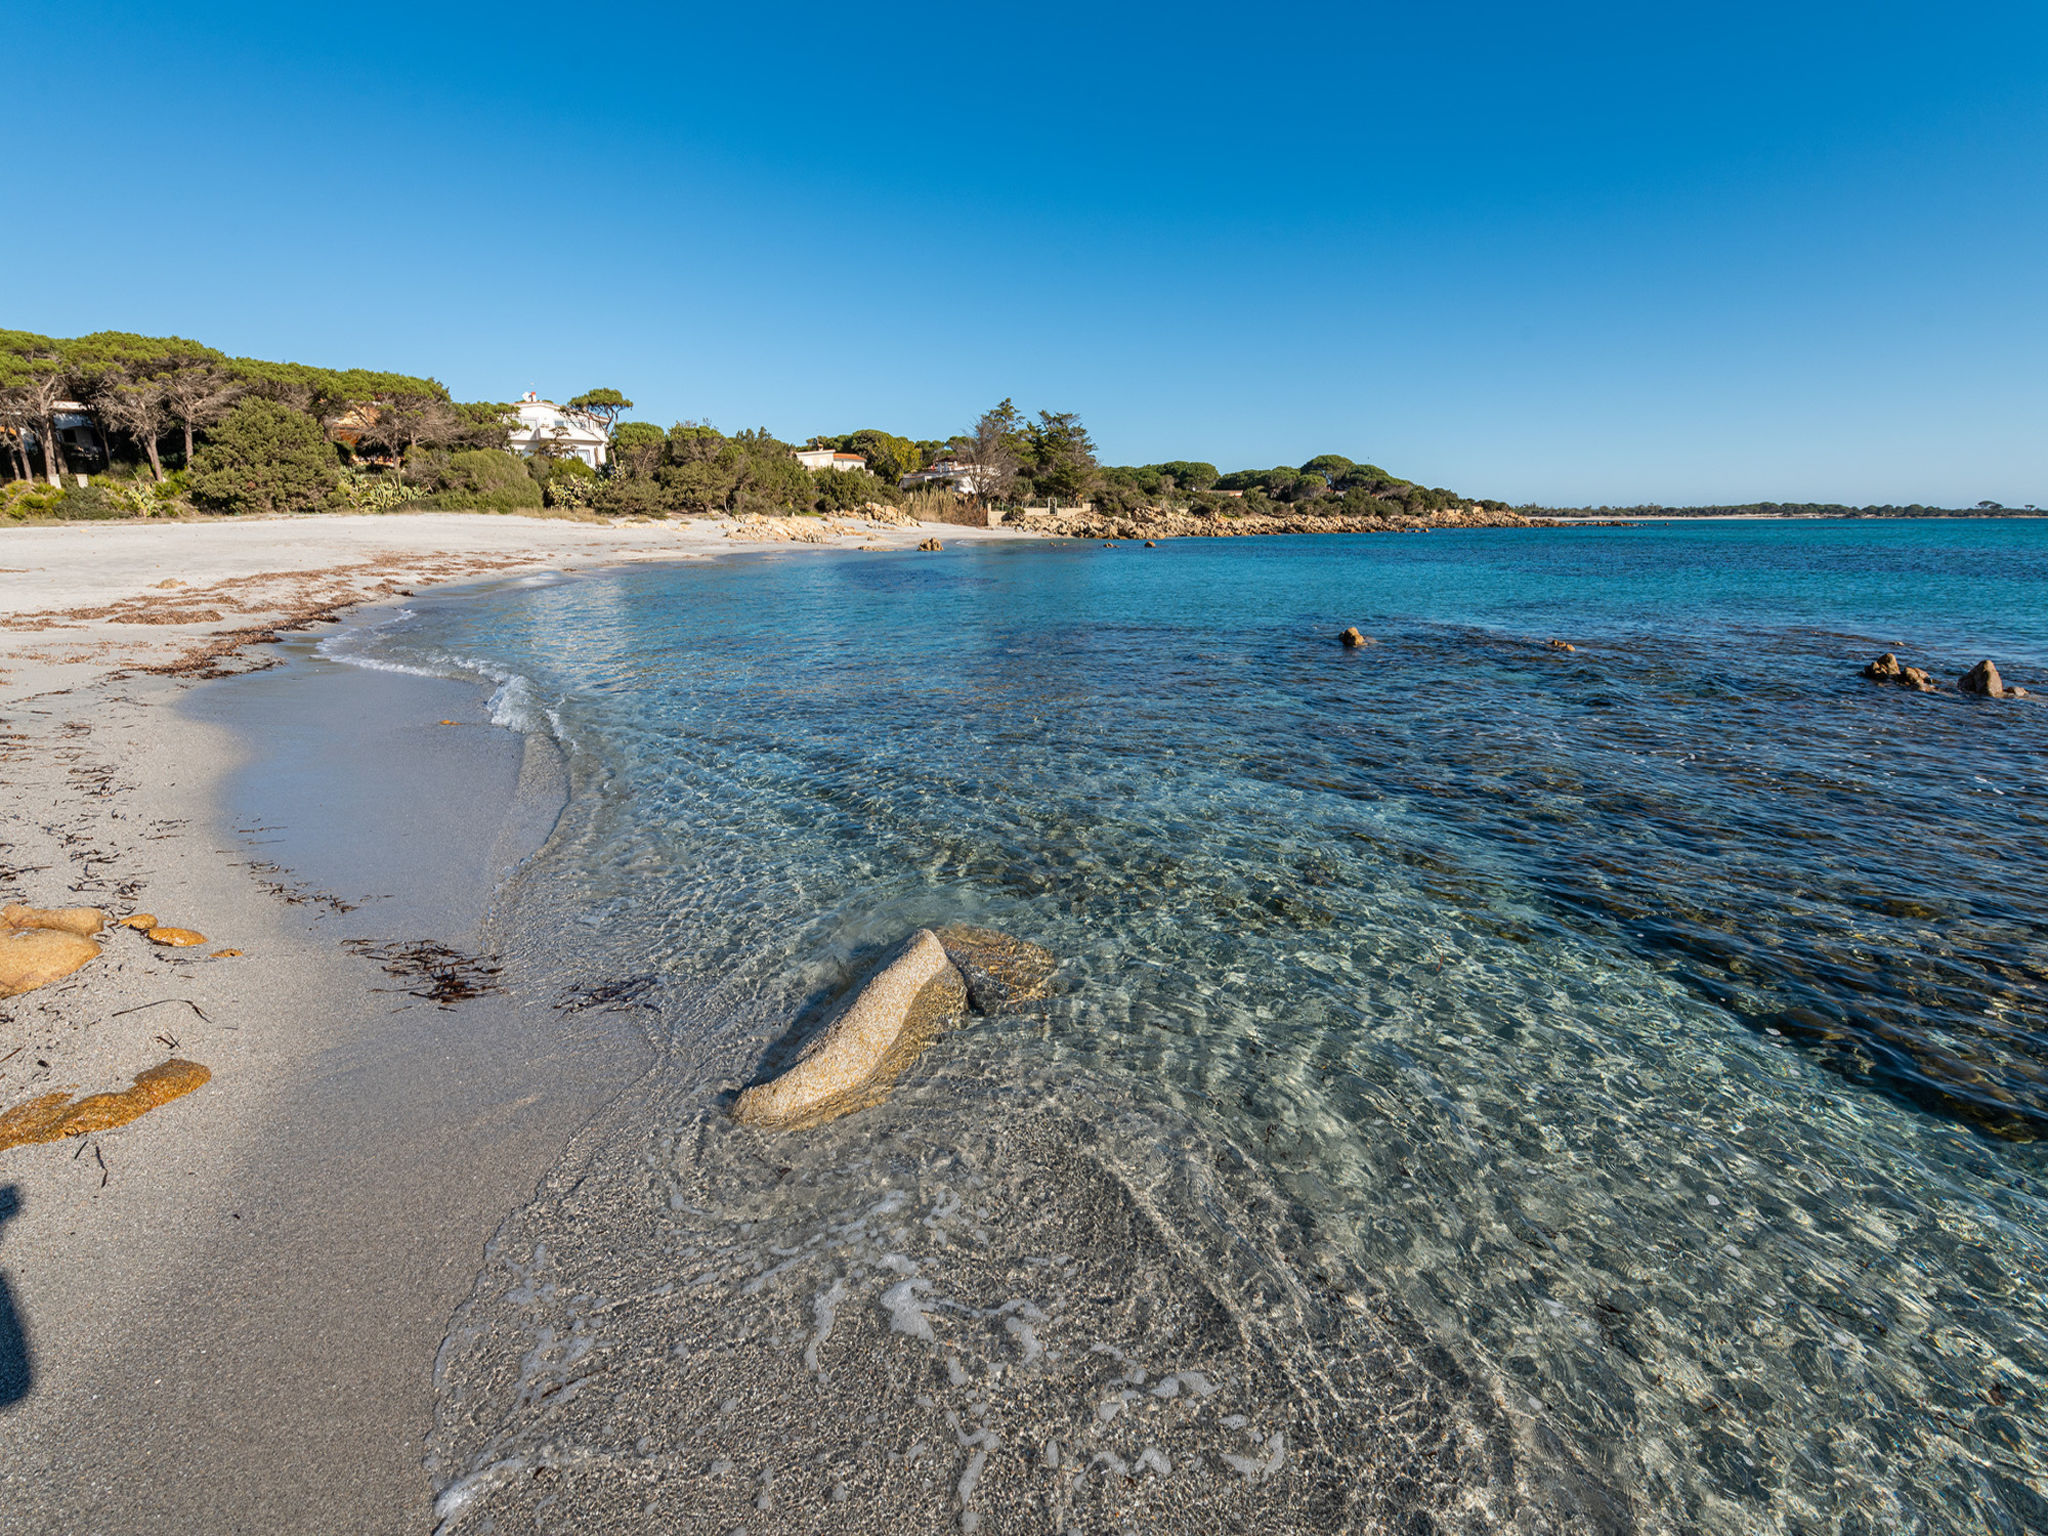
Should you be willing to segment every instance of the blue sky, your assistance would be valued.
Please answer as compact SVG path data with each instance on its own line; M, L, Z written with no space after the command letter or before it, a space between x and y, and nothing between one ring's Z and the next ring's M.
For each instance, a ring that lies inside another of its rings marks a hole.
M787 438L867 426L944 437L998 399L1080 412L1109 462L1207 458L1230 470L1337 452L1470 494L1554 503L1786 499L2047 505L2048 6L2009 4L1147 6L1055 3L1024 6L153 6L29 7L12 19L9 120L46 125L49 154L16 158L0 245L0 324L67 335L103 328L184 334L241 354L432 373L466 399L622 387L645 418L766 426Z

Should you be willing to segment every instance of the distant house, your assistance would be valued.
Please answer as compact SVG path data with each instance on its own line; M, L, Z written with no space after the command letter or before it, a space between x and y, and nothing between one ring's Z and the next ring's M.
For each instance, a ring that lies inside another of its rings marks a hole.
M812 448L795 450L794 457L808 470L817 471L821 470L848 471L867 468L867 460L863 455L827 449Z
M602 425L595 417L539 398L536 393L529 391L515 404L515 419L510 425L509 447L514 453L530 457L545 450L558 458L576 457L594 469L605 466L609 442Z
M905 489L934 484L949 484L962 494L973 495L979 492L988 477L979 466L947 458L938 460L927 468L910 472L899 477L899 487Z
M81 464L96 468L110 461L105 439L88 406L78 401L63 400L53 403L52 417L62 456L75 467ZM36 454L41 454L40 432L34 425L26 425L18 432L24 448Z

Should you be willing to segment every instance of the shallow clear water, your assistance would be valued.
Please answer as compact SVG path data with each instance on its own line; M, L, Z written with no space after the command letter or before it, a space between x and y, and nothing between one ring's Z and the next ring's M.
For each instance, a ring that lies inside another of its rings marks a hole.
M1753 1531L2031 1530L2048 1526L2048 1169L2047 704L1911 695L1856 676L1880 649L1951 680L1981 656L2048 696L2048 522L1745 524L801 556L603 573L437 600L338 646L362 660L491 678L503 721L568 739L576 788L552 844L502 896L493 937L536 1006L632 1008L663 1047L662 1063L507 1227L443 1357L434 1465L452 1526L809 1529L821 1509L852 1529L1612 1529ZM1065 962L1047 1005L948 1034L878 1108L792 1138L733 1130L721 1107L781 1044L918 924L980 922L1047 945ZM1351 623L1376 642L1347 654L1331 638Z

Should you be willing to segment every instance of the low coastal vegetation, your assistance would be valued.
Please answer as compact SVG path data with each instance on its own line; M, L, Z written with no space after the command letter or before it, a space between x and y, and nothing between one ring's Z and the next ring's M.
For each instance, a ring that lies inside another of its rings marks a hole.
M105 332L69 339L0 330L0 515L11 521L411 510L544 513L568 517L768 516L886 511L941 518L959 505L1092 513L1113 520L1162 515L1256 521L1283 515L1414 517L1453 508L1508 510L1327 453L1300 465L1224 473L1207 461L1181 460L1137 466L1101 465L1090 432L1075 413L1044 410L1030 417L1007 398L950 439L916 439L872 427L790 443L763 428L726 432L703 420L662 426L625 417L634 403L615 388L592 389L569 400L565 416L598 429L603 452L586 457L518 429L517 404L456 401L440 381L391 371L327 368L238 357L184 338Z
M1326 452L1299 464L1222 472L1212 462L1185 459L1136 466L1100 464L1090 432L1074 412L1024 412L1006 398L950 439L916 439L872 427L790 443L763 428L726 432L703 420L660 425L626 417L634 403L615 388L590 389L566 402L458 402L437 379L376 370L327 368L233 356L188 339L105 331L71 340L0 329L0 521L83 520L209 515L420 510L526 513L583 519L862 513L956 521L1010 520L1109 537L1523 523L1534 517L1629 519L1741 514L1790 517L1984 516L2008 511L1988 501L1969 509L1760 503L1718 507L1521 508L1407 480L1373 464ZM551 433L527 428L520 412L529 405L555 414Z

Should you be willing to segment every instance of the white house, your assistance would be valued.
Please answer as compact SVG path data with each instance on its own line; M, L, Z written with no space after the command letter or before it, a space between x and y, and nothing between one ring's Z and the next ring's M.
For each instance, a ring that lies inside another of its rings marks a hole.
M605 465L609 441L601 424L595 417L539 398L530 390L514 405L516 420L511 424L509 446L514 453L531 457L546 447L557 457L576 457L594 469Z
M936 461L928 468L907 473L899 477L899 487L906 489L934 483L949 483L962 494L975 495L982 489L985 477L979 466L945 458Z
M813 448L794 451L794 458L807 469L815 471L828 469L841 472L867 468L867 459L859 454L825 449Z

